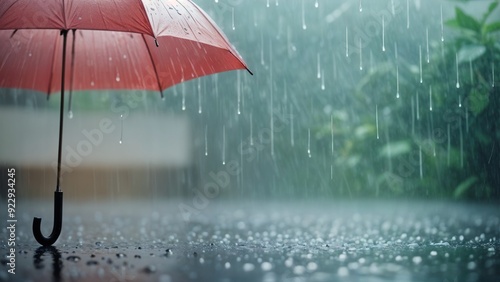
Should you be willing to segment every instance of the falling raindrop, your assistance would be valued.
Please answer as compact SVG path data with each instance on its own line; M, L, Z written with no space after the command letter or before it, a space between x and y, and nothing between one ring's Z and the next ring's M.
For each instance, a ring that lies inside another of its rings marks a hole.
M263 34L261 31L261 65L265 66L263 65L265 65L264 56L264 43Z
M432 110L432 86L429 86L429 108L431 112Z
M318 8L319 7L319 3L318 0L316 0L315 3L315 8Z
M270 2L271 1L267 0L266 5L267 8L271 7L270 6Z
M182 111L185 111L186 110L185 97L185 86L186 85L182 84Z
M290 128L291 146L294 147L294 119L293 106L291 103L290 108Z
M420 145L419 148L419 167L420 175L420 179L423 179L423 167L422 154L422 150Z
M396 66L396 71L397 87L397 93L396 98L399 98L400 97L399 88L399 68L397 64Z
M308 130L308 144L307 149L308 157L311 158L311 152L310 147L311 143L310 134L310 127Z
M420 79L420 83L423 83L422 70L422 58L421 45L419 45L419 69Z
M215 0L215 3L218 3L218 0Z
M466 128L466 132L468 135L469 131L469 114L467 104L465 108L465 112Z
M385 46L385 18L383 14L382 17L382 50L384 53L386 49Z
M204 139L205 143L205 156L208 156L208 137L207 139L208 131L208 125L205 125Z
M461 95L459 95L459 107L462 107Z
M237 72L237 114L240 115L241 113L241 84L240 80L241 80L240 76L240 72Z
M450 129L450 125L448 122L447 130L446 128L448 135L448 144L446 158L448 166L450 166L450 159L451 143Z
M377 139L379 139L379 126L378 111L378 104L376 104L376 129Z
M321 77L321 68L320 59L320 55L321 54L317 53L317 78L320 79Z
M325 83L324 70L322 70L321 73L321 90L325 90Z
M398 49L397 42L394 43L395 56L396 62L398 59Z
M275 2L275 6L279 6L279 1L277 0Z
M464 161L463 142L462 125L462 120L460 117L459 122L459 130L460 148L460 163L462 169L463 167Z
M122 144L123 142L123 115L124 114L120 115L120 125L121 123L120 130L120 137L119 144Z
M414 106L415 106L414 98L412 95L411 100L411 110L412 124L411 122L412 126L412 135L416 134L415 133L415 110Z
M492 79L491 85L493 89L495 86L495 73L494 64L492 61L491 65L492 69L492 77L491 81Z
M271 133L270 131L271 147L271 155L274 159L274 116L273 112L274 108L273 103L273 90L272 92L273 86L271 81L271 85L270 106L270 125Z
M427 26L426 28L426 59L427 63L430 63L430 59L429 42L429 31Z
M254 145L253 136L253 115L251 111L250 114L250 145L252 146Z
M419 108L419 96L417 91L416 96L416 119L418 120L420 119Z
M334 132L333 119L333 115L332 113L331 118L330 130L331 132L331 153L333 157L334 154Z
M333 79L336 80L337 78L337 65L336 58L334 55L333 60Z
M346 25L346 31L345 36L346 46L345 44L346 48L346 57L349 57L349 47L348 43L349 45L348 28Z
M472 62L473 61L469 60L469 64L470 80L471 84L473 84L473 73Z
M71 119L73 118L72 103L73 94L71 88L69 93L68 108L68 118Z
M441 41L444 42L444 27L443 14L443 10L442 3L440 7L440 11L441 27Z
M234 6L232 9L232 30L235 30L235 21L234 10Z
M457 89L460 88L459 77L458 62L458 53L456 53L456 87Z
M331 163L330 168L330 178L332 181L333 177L333 166Z
M359 12L362 12L363 8L362 7L362 0L359 0Z
M391 10L393 17L395 14L395 9L394 0L391 0Z
M305 15L304 0L302 0L302 26L303 30L306 30L307 28L305 21Z
M409 10L410 10L409 4L409 0L407 0L406 3L406 10L407 26L406 24L407 28L408 30L410 27L410 14Z
M360 62L359 69L362 70L363 70L362 57L362 40L360 36L359 42L359 46Z
M202 114L202 102L201 85L201 81L199 78L197 87L198 97L198 113L201 114Z
M369 71L372 72L373 70L373 53L371 49L369 55Z
M225 155L226 139L226 134L225 125L223 125L223 132L222 149L222 164L225 165Z

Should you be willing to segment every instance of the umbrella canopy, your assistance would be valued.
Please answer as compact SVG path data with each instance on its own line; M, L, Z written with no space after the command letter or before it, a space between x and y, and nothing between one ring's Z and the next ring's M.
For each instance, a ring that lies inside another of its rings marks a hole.
M41 232L41 218L34 218L33 229L35 239L41 244L47 246L52 245L60 235L62 223L62 192L60 188L64 99L64 90L75 90L136 89L161 91L177 83L209 74L238 69L248 69L240 56L213 22L198 6L189 0L49 0L45 1L19 0L1 0L0 5L0 88L20 88L37 90L49 94L61 91L57 185L54 197L54 226L51 234L46 238Z
M75 0L71 1L55 0L41 2L25 0L3 0L0 5L0 87L33 89L50 94L61 91L62 56L63 39L60 35L60 30L77 30L68 34L67 50L70 55L66 61L66 70L72 70L65 75L65 88L75 90L128 89L156 90L161 91L180 82L206 75L236 69L248 69L241 57L204 11L191 1L165 0L117 0L103 1Z

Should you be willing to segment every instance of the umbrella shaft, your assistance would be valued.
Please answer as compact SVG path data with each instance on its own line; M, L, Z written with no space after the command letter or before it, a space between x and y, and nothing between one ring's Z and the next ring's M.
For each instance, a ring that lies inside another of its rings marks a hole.
M61 173L62 147L63 128L64 110L64 101L65 79L66 53L67 33L69 32L66 30L61 30L61 34L63 37L62 65L61 82L61 91L60 110L59 131L58 152L58 156L57 177L56 192L61 192L60 185Z

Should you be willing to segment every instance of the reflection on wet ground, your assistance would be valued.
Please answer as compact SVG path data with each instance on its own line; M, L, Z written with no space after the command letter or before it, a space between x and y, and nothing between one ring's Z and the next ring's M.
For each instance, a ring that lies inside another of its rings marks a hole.
M214 201L201 210L192 209L189 215L179 208L180 201L155 201L150 202L66 204L62 235L54 247L39 247L31 235L32 215L45 211L47 220L41 227L50 230L50 203L25 204L18 208L20 216L18 223L16 254L16 272L14 276L7 273L5 254L2 258L0 280L19 281L129 281L137 280L154 281L500 281L500 209L494 205L480 205L459 203L382 201L318 202L244 202ZM6 247L7 232L3 227L1 242Z

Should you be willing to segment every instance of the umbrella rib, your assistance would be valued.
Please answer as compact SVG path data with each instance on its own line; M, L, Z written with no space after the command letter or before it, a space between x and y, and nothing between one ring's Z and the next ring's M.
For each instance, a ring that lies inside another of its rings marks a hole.
M55 41L56 41L54 45L55 46L53 51L52 60L52 69L49 78L49 83L47 91L47 99L49 98L51 91L52 87L52 83L54 74L55 64L55 56L57 49L57 42L59 38L59 36L55 36Z
M144 34L141 34L142 37L150 58L153 68L156 78L158 84L158 88L160 92L161 98L163 98L164 97L163 92L163 90L161 86L161 83L156 66L150 49L148 45Z

